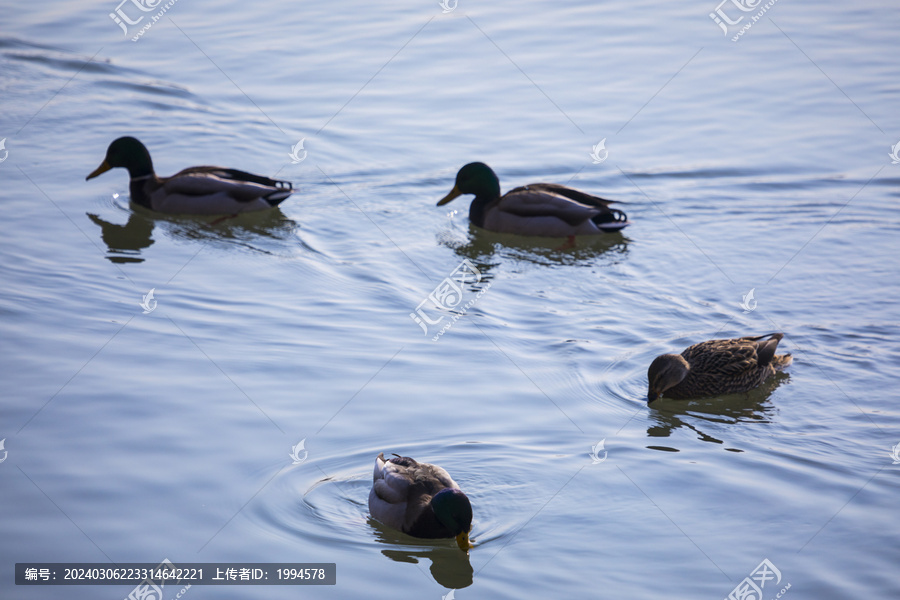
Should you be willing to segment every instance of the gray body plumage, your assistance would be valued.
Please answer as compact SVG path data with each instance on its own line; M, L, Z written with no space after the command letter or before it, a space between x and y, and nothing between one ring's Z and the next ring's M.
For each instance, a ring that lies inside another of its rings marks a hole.
M233 169L203 166L185 169L173 176L162 178L154 175L131 180L130 193L132 201L154 211L173 214L233 214L270 209L286 199L293 191L290 182L279 181Z

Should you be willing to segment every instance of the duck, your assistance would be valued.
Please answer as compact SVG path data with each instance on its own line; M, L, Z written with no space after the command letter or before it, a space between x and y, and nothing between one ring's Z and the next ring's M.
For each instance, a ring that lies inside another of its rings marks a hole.
M458 547L466 553L473 547L469 539L473 516L472 506L468 498L446 471L441 467L394 454L394 458L386 459L381 452L376 458L373 476L373 486L369 495L368 503L371 516L385 525L414 537L431 539L444 538L455 538Z
M783 337L783 333L772 333L767 335L703 341L690 346L680 354L664 354L655 358L648 369L648 404L663 396L675 399L686 399L745 392L757 387L792 363L791 354L775 355L778 344Z
M463 194L475 194L469 209L470 223L489 231L539 237L564 237L572 239L577 235L595 235L618 231L630 224L625 213L609 206L614 202L563 185L548 183L537 183L515 188L502 195L498 177L488 165L480 162L465 164L457 173L455 184L449 193L438 202L437 206L445 205Z
M271 209L279 204L293 193L293 185L289 182L276 180L234 169L211 166L201 166L187 168L169 177L160 177L155 174L150 154L145 145L134 137L127 136L116 139L109 144L104 161L85 178L89 180L116 167L126 168L130 176L130 195L133 203L159 213L201 215L224 215Z

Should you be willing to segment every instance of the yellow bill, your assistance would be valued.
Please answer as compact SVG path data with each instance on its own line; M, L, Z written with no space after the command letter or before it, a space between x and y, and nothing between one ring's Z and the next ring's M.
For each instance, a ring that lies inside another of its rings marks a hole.
M462 532L455 537L456 541L459 548L467 553L469 549L475 547L471 543L469 539L468 532Z
M105 159L97 168L86 177L86 180L89 180L100 175L100 174L104 173L112 168L112 167Z
M437 207L448 203L462 194L462 193L455 184L451 191L443 198L437 203Z

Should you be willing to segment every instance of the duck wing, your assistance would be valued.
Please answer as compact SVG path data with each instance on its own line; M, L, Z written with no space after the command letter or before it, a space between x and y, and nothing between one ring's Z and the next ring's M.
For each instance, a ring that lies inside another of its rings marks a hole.
M390 494L398 495L402 492L408 496L413 488L422 493L432 495L447 487L460 488L444 469L436 465L421 463L409 457L396 456L387 461L383 461L382 476L383 485L391 489Z
M708 341L693 345L685 350L682 355L690 364L692 373L736 377L756 371L769 365L775 355L778 343L784 334L776 333L767 335Z
M376 459L373 475L373 486L369 493L368 504L371 516L375 519L394 529L403 531L406 525L407 517L409 492L412 481L404 475L403 471L391 467L389 462L385 460L382 452Z
M580 202L550 190L529 185L524 187L515 188L497 200L495 205L487 209L494 208L502 212L521 217L554 217L563 221L569 225L574 226L584 223L602 213L600 209ZM538 186L545 186L553 184L538 184Z
M565 197L576 202L589 206L604 209L608 208L610 204L618 202L592 195L564 185L549 183L538 183L514 189L510 193L525 189L541 191L544 191Z
M377 457L373 479L373 490L378 498L390 504L398 504L407 502L410 489L414 481L410 469L405 466L392 463L393 459L386 461L382 453Z
M292 185L289 181L279 180L235 169L212 166L206 167L195 167L184 170L179 174L189 172L197 172L208 173L220 178L243 182L255 183L261 185L281 189L292 189Z
M252 202L261 198L270 201L280 202L292 193L292 186L290 182L276 180L234 169L215 167L194 167L183 170L171 177L161 179L162 188L167 195L200 196L226 194L237 202Z

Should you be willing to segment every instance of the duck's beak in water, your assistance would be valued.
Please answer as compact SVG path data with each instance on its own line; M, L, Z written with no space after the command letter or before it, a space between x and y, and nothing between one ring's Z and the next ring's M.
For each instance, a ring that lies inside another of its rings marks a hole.
M471 543L468 536L468 532L463 532L456 536L456 541L459 548L468 554L469 549L474 547Z

